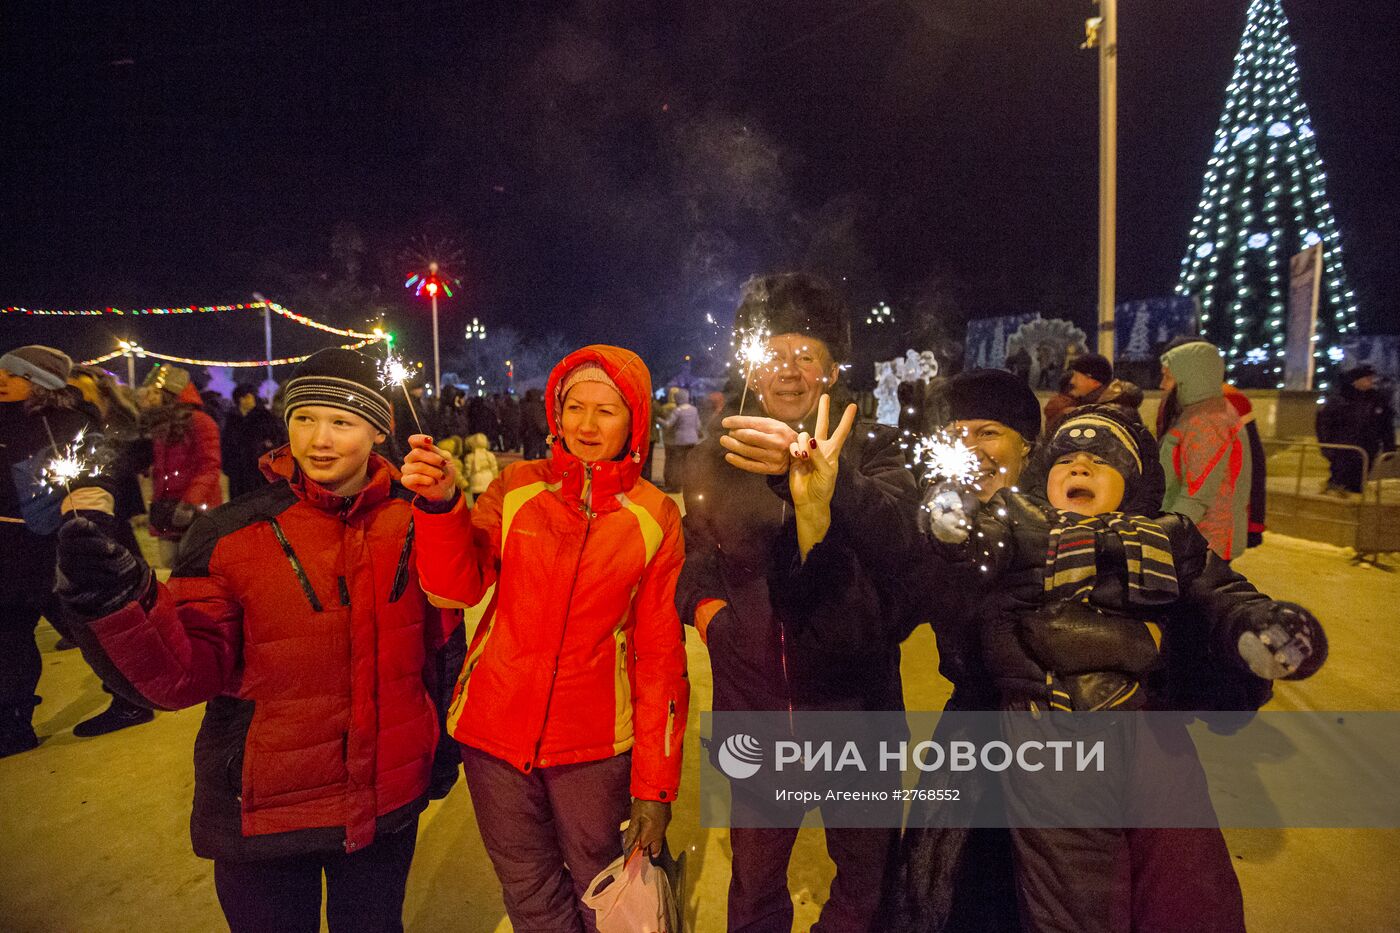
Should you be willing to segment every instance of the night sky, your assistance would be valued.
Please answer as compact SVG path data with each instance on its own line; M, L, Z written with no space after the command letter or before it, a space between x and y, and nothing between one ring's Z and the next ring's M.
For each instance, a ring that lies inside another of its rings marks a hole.
M663 370L715 338L704 314L728 320L739 284L751 273L806 266L844 280L855 304L939 294L962 317L1027 311L1091 321L1096 279L1097 53L1078 50L1088 0L725 0L721 2L328 2L43 3L8 10L0 48L7 108L0 208L0 303L44 307L136 306L241 301L256 289L290 305L295 282L326 289L346 280L379 298L411 353L429 354L425 309L406 298L404 250L415 236L452 240L461 250L462 291L443 306L445 335L454 342L474 314L489 326L633 345ZM1119 300L1168 294L1173 288L1246 10L1247 0L1120 0ZM1400 8L1379 0L1293 0L1285 3L1364 332L1400 331L1396 254L1400 236ZM5 344L42 340L84 357L109 349L118 330L172 353L261 356L256 320L108 322L4 319ZM366 247L354 269L331 247L336 231L357 233ZM279 349L320 346L320 336L279 328ZM345 326L365 321L331 301L326 317Z

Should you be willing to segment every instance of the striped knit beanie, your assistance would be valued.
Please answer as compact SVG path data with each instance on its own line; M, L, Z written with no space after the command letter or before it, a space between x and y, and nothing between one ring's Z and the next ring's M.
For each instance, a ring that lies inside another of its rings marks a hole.
M1058 458L1083 450L1106 461L1125 478L1124 500L1120 511L1151 516L1160 513L1165 483L1156 443L1145 427L1126 418L1121 409L1111 405L1091 405L1074 409L1059 426L1045 448L1042 459L1046 473Z
M381 392L378 368L372 358L351 350L332 348L319 351L300 364L284 387L284 416L289 421L295 408L311 405L331 407L354 413L366 419L381 433L392 433L393 417L390 403Z

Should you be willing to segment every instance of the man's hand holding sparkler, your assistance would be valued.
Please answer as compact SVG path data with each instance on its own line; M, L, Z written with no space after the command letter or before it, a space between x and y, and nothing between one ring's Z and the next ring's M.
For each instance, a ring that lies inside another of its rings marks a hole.
M791 449L798 439L798 433L784 422L761 416L732 415L723 419L721 425L729 431L719 438L719 443L727 451L724 458L731 466L753 473L776 476L788 473L792 462Z

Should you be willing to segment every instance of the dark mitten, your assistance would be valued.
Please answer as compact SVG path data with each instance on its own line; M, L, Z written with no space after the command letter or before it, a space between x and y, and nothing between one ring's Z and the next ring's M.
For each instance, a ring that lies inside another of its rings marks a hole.
M75 515L61 526L58 537L58 574L56 590L66 609L78 616L91 619L110 614L141 595L149 584L150 570L141 558L115 542L94 521Z
M1310 611L1294 603L1275 601L1271 606L1267 620L1262 627L1242 633L1238 641L1238 650L1252 672L1261 678L1299 680L1309 677L1321 668L1327 657L1328 645L1325 633L1319 621Z
M182 501L175 507L172 518L172 525L175 530L185 530L194 522L197 512L196 506L191 503Z

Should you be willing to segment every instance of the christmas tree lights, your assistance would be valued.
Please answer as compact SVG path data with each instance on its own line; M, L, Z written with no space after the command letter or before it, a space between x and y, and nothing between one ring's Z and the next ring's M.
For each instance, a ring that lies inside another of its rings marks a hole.
M1355 295L1345 281L1340 238L1325 191L1326 180L1306 106L1299 92L1298 71L1281 0L1252 0L1205 177L1199 207L1192 223L1176 293L1200 297L1202 332L1225 351L1230 378L1243 385L1283 387L1289 257L1320 242L1323 249L1323 270L1313 351L1322 389L1327 388L1325 375L1340 357L1340 344L1358 331Z

